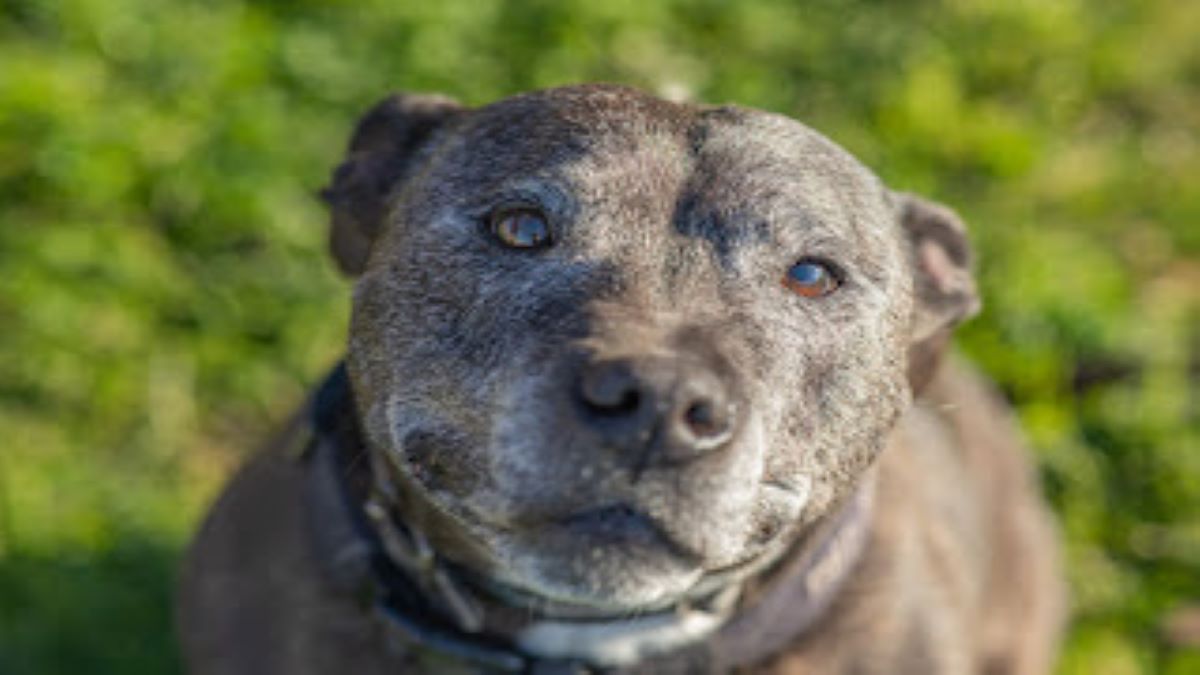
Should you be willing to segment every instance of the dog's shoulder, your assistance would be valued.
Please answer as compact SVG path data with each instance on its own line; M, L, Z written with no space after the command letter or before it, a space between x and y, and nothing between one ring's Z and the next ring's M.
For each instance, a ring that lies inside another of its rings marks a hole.
M188 552L181 572L178 620L183 649L195 673L259 673L263 672L324 673L345 669L365 673L381 672L375 647L373 623L324 580L308 529L304 467L289 450L297 441L294 430L249 459L220 496Z
M1058 565L1057 539L1038 489L1035 469L1012 410L994 385L965 359L948 357L898 427L891 446L881 458L881 500L888 505L881 519L882 539L890 542L891 556L911 551L911 565L892 566L918 614L929 618L924 639L931 643L931 654L948 655L948 645L969 646L975 666L987 672L1045 672L1052 658L1052 647L1061 629L1065 592L1055 571ZM962 633L960 639L947 639L953 633Z
M1013 411L994 385L977 371L961 360L951 360L931 388L931 400L940 408L954 434L980 508L980 526L988 533L986 565L983 570L982 609L975 636L989 672L1047 672L1066 620L1067 592L1058 570L1060 566L1059 538L1048 507L1041 497L1037 472Z
M1046 672L1062 619L1064 591L1055 573L1058 551L1040 500L1032 498L1037 489L1033 469L1011 412L995 388L968 362L951 357L939 368L917 402L902 419L878 463L878 488L871 540L859 567L823 624L779 660L775 672Z

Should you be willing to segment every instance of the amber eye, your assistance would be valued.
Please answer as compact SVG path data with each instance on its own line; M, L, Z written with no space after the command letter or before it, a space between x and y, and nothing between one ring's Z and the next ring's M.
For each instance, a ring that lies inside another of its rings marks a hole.
M783 284L790 290L804 297L814 298L826 295L837 289L840 284L838 277L829 264L814 259L802 259L790 268L783 280Z
M550 228L544 215L533 208L509 208L496 211L489 218L489 226L492 234L505 246L518 249L534 249L548 246L551 242Z

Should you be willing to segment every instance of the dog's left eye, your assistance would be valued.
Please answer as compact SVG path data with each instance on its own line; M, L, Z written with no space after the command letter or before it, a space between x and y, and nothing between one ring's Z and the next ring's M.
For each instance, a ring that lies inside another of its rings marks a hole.
M550 227L544 215L536 209L526 207L499 209L489 216L489 228L493 236L506 247L518 249L534 249L548 246L551 242L551 234Z
M812 259L802 259L789 269L783 280L784 286L801 296L812 298L824 296L837 289L841 284L837 272L827 263Z

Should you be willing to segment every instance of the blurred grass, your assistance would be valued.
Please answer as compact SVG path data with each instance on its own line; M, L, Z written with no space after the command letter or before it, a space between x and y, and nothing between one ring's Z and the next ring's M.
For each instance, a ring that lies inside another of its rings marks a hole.
M392 89L442 91L476 104L526 89L586 80L618 81L713 102L732 101L795 115L845 145L895 186L924 193L958 207L974 228L986 311L965 329L962 344L1015 401L1040 460L1049 495L1061 514L1077 614L1061 667L1063 673L1200 673L1200 653L1168 643L1158 628L1167 612L1200 601L1200 44L1200 4L1172 2L995 1L633 1L278 2L109 0L0 0L0 485L0 673L158 673L178 670L169 620L173 565L204 507L238 459L268 434L340 351L348 296L324 253L324 214L315 197L359 112Z

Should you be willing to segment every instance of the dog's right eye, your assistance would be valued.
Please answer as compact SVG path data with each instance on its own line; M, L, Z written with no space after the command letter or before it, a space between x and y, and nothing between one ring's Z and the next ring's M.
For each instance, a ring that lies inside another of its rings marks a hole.
M516 249L535 249L549 246L551 242L551 234L550 227L544 215L538 210L526 207L500 209L492 213L488 219L490 233L504 246Z
M807 298L815 298L825 296L837 289L841 285L840 275L832 264L816 259L804 258L791 267L783 279L784 286L795 293Z

